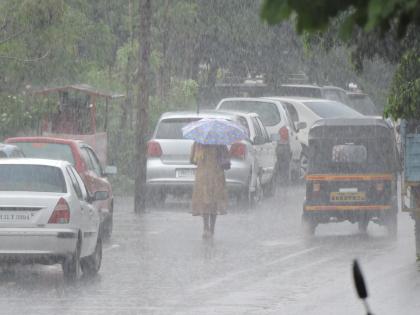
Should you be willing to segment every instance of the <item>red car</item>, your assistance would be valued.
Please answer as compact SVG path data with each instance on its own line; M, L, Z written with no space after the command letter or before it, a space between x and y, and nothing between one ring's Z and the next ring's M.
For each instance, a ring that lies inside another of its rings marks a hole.
M47 137L16 137L6 139L5 143L14 144L22 150L26 157L33 158L41 158L59 160L64 160L70 162L75 168L82 178L90 194L94 194L97 191L108 191L108 197L106 200L98 201L95 204L100 211L101 217L101 230L103 237L107 238L111 237L113 225L113 195L111 185L107 179L107 176L117 173L115 167L109 166L103 169L97 155L91 147L85 143L79 140L66 139Z

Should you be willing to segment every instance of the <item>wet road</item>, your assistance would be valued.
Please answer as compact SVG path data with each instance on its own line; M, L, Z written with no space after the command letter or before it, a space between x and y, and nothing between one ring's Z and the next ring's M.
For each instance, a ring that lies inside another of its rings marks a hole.
M72 285L63 283L60 266L21 266L0 273L0 314L215 314L364 314L362 304L356 299L350 271L352 258L359 258L368 283L371 306L375 314L419 314L420 275L414 253L413 223L407 214L399 213L399 233L397 242L390 241L381 227L371 223L368 235L358 234L356 225L346 223L323 225L318 228L316 237L310 241L305 240L300 233L301 204L304 194L301 186L280 191L275 198L264 200L257 209L250 211L233 210L227 215L219 218L215 238L212 242L201 240L201 220L188 214L188 203L173 202L161 209L154 209L140 216L133 213L131 200L121 198L116 201L115 220L115 232L110 242L105 245L103 265L99 276L93 279L84 278Z

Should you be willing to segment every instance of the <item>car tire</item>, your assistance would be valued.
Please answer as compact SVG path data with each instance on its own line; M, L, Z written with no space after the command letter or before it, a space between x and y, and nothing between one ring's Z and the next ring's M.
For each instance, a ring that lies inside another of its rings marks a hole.
M263 193L264 197L272 197L275 195L276 189L276 176L274 173L270 181L265 185L264 185L263 189Z
M95 248L95 250L90 256L86 257L81 260L81 269L84 275L88 276L92 276L96 275L99 271L101 266L102 258L102 238L98 235L97 242Z
M112 205L108 216L106 219L101 228L101 230L100 234L102 239L107 241L108 240L111 238L113 230L113 207Z
M80 255L81 247L81 240L79 237L74 253L70 256L65 258L63 262L62 263L62 267L64 279L68 281L76 281L79 277L81 273Z
M311 216L307 215L304 213L302 216L302 230L305 237L315 236L315 230L316 232L317 222Z

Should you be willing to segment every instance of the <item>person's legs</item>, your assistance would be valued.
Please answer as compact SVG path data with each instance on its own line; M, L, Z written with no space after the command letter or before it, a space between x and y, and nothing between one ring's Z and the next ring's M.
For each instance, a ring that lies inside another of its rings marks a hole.
M203 214L203 238L205 238L209 236L210 230L210 215L208 214Z
M215 226L216 222L217 214L211 214L210 217L210 231L212 235L214 234Z

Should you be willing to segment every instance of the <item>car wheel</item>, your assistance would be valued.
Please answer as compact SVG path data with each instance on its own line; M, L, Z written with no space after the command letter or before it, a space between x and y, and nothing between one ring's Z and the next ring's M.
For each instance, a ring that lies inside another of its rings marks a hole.
M269 182L263 188L263 193L264 197L272 197L275 195L276 187L276 176L274 173L273 176Z
M299 179L302 180L304 179L307 171L308 165L308 159L306 155L302 154L300 157L299 166L300 170Z
M113 209L111 209L108 216L103 224L103 227L101 228L101 232L100 234L103 240L108 240L111 238L113 229Z
M258 177L257 177L254 191L249 191L248 198L249 209L250 208L255 208L256 205L262 200L263 194L263 190L261 184L260 178Z
M80 237L79 239L76 246L75 252L70 256L65 258L63 262L62 263L62 267L64 279L68 281L74 281L78 279L80 275L81 271L80 259L81 243Z
M98 273L101 266L102 258L102 241L101 237L98 237L94 252L90 256L86 257L81 260L81 268L83 273L88 276L93 276L97 274Z
M313 236L315 234L316 226L317 228L317 223L311 216L307 215L304 213L302 216L302 230L305 237L309 236Z

